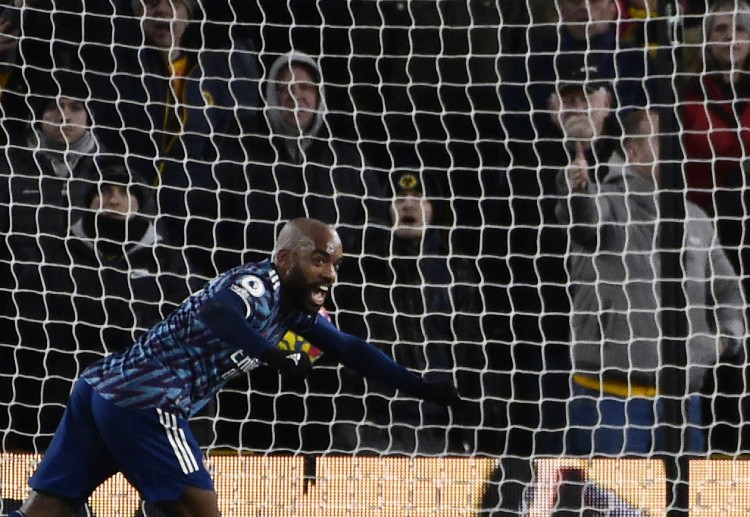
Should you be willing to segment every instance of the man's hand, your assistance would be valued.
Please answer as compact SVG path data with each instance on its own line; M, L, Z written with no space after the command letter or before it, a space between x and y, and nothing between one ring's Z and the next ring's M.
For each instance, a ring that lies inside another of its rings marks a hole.
M420 397L426 401L440 404L446 406L455 406L461 403L462 401L455 386L450 381L425 381L421 390Z
M275 348L271 348L264 352L260 358L267 365L279 371L280 374L291 379L301 379L307 376L312 367L307 353L288 350L282 350Z
M575 141L575 155L572 162L567 169L567 178L569 187L571 192L579 192L586 191L589 180L588 164L584 152L583 143L580 141Z

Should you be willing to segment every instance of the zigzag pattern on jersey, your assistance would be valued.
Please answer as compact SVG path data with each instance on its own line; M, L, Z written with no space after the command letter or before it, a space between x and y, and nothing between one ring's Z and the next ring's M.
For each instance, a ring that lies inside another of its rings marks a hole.
M121 352L108 356L95 364L82 375L102 396L120 406L135 409L157 408L188 417L201 409L226 382L222 375L238 366L232 357L237 351L216 338L201 322L197 315L204 302L218 291L238 282L248 274L262 279L265 290L253 299L254 308L251 323L254 329L275 346L289 329L299 329L311 324L313 318L297 312L282 317L279 312L280 286L278 276L270 261L264 261L256 264L247 264L233 269L207 284L203 290L190 297L165 320L146 333L131 347Z

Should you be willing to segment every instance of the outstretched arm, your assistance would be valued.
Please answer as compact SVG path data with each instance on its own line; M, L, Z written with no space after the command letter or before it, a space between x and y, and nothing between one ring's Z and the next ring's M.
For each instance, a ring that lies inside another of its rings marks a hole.
M460 400L454 386L450 383L438 382L429 382L412 373L365 340L341 331L325 318L318 317L315 324L309 329L305 329L301 334L310 341L312 345L325 352L333 354L343 364L369 378L383 382L414 396L430 401L446 405L456 404Z
M199 317L214 335L229 345L245 351L250 357L258 358L269 366L290 377L304 377L310 369L310 361L306 354L278 349L275 345L270 343L251 326L248 320L250 310L246 304L227 287L214 295L201 309Z

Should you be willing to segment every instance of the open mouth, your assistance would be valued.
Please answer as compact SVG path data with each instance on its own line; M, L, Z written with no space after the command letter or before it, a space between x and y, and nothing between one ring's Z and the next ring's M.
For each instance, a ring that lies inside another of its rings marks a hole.
M155 21L152 26L154 31L161 36L171 33L171 25L169 22L159 21Z
M314 287L311 291L311 298L313 303L318 306L322 306L325 302L326 297L329 291L329 286L321 285Z

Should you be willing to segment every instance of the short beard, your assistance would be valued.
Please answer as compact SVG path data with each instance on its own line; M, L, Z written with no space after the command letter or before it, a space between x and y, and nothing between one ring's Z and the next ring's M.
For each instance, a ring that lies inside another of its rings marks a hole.
M287 312L300 311L306 314L317 314L318 308L309 306L307 297L309 293L309 287L302 271L296 266L289 270L282 292L282 305Z

